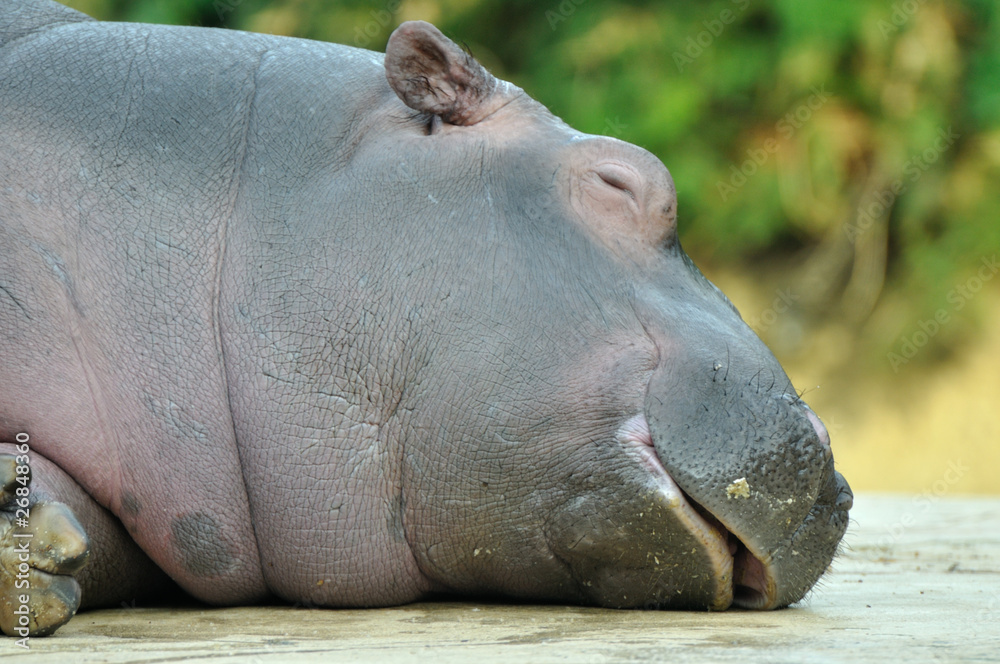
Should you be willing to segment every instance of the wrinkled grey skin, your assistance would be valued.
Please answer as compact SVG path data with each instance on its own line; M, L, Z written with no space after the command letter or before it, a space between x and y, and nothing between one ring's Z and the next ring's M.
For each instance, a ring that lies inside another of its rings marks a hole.
M53 547L32 557L33 634L50 633L82 606L106 605L158 593L172 585L217 604L253 603L271 597L323 606L377 606L411 601L438 592L490 594L621 607L774 608L798 601L827 568L846 526L851 491L834 468L826 431L798 397L780 366L723 295L699 273L676 242L674 183L659 160L632 144L575 132L511 84L496 80L426 23L404 24L381 54L330 44L209 29L101 23L45 0L17 0L0 5L0 442L0 452L14 453L18 433L30 435L32 527L44 519ZM16 633L11 567L0 557L0 628ZM0 464L0 497L11 520L12 471Z

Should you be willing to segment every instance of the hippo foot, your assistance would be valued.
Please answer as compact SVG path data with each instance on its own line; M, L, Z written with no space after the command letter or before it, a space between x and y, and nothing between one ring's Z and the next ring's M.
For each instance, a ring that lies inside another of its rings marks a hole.
M74 615L81 602L81 590L77 580L70 576L86 564L89 554L89 543L85 532L69 507L62 503L37 499L32 494L29 467L23 463L27 458L0 453L0 630L11 637L44 636L52 633Z

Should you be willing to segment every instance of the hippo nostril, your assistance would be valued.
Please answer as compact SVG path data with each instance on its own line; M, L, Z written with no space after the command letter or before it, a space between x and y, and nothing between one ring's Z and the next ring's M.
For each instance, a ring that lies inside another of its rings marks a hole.
M806 415L816 432L820 442L826 447L830 446L831 442L829 434L825 426L814 412L806 405L805 410Z
M850 488L842 476L838 472L836 476L839 485L838 492L835 503L835 510L848 511L853 507L853 494Z
M788 394L784 394L780 398L795 406L803 409L807 418L815 432L821 444L830 448L831 441L828 431L815 412L796 395Z

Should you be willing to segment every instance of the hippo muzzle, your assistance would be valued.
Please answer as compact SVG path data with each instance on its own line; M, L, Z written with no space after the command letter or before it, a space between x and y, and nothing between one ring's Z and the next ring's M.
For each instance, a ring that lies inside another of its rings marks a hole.
M650 465L659 465L661 488L675 505L678 517L703 545L712 572L718 581L715 597L705 603L714 609L733 605L756 609L782 608L801 599L827 568L846 529L853 494L842 476L835 471L828 433L818 418L797 396L777 389L790 385L777 363L763 364L751 371L731 356L692 353L653 374L644 406L649 439L636 435L635 440L653 447ZM677 388L677 372L686 376L682 390Z
M570 569L584 599L604 606L725 610L732 606L753 609L777 609L799 601L828 568L846 528L853 495L843 477L835 471L826 430L809 408L794 395L766 392L753 382L736 388L726 376L725 368L710 362L704 370L709 377L698 391L690 382L678 383L673 372L661 366L649 382L644 411L628 419L618 430L617 441L641 470L641 480L634 474L604 475L599 482L616 490L586 492L569 502L551 524L553 551Z
M753 609L775 609L800 601L830 565L846 528L853 495L843 477L835 471L829 435L817 416L798 397L776 358L747 327L731 304L686 261L668 279L659 277L656 289L637 289L633 307L656 351L655 367L648 373L641 410L625 419L615 435L623 450L634 460L636 472L601 478L604 485L618 487L613 496L587 494L565 510L556 530L561 534L553 548L559 558L569 563L585 597L604 606L725 610L733 605Z
M659 464L664 494L669 495L680 520L703 544L712 573L718 580L716 596L705 604L719 610L734 604L743 608L770 609L786 606L801 599L827 568L846 529L852 494L844 478L835 471L823 428L805 406L791 398L775 398L771 404L761 403L761 410L739 425L754 430L749 441L745 431L715 430L711 437L690 420L670 416L671 407L652 393L646 403L652 446L651 464ZM694 418L711 417L711 410L702 402L689 413ZM783 428L773 426L782 419L789 420Z

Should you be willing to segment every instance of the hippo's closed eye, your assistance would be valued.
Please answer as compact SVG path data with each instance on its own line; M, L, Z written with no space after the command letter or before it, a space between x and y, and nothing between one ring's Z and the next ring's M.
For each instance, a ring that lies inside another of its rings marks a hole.
M676 205L674 185L666 169L654 156L634 146L607 138L591 138L573 141L564 160L576 166L569 182L569 198L578 219L585 229L615 254L635 260L645 260L658 254L676 235Z
M639 192L640 181L638 174L633 169L626 165L619 162L607 162L599 165L594 169L601 180L615 188L620 190L629 196L632 200L637 200L637 192Z

